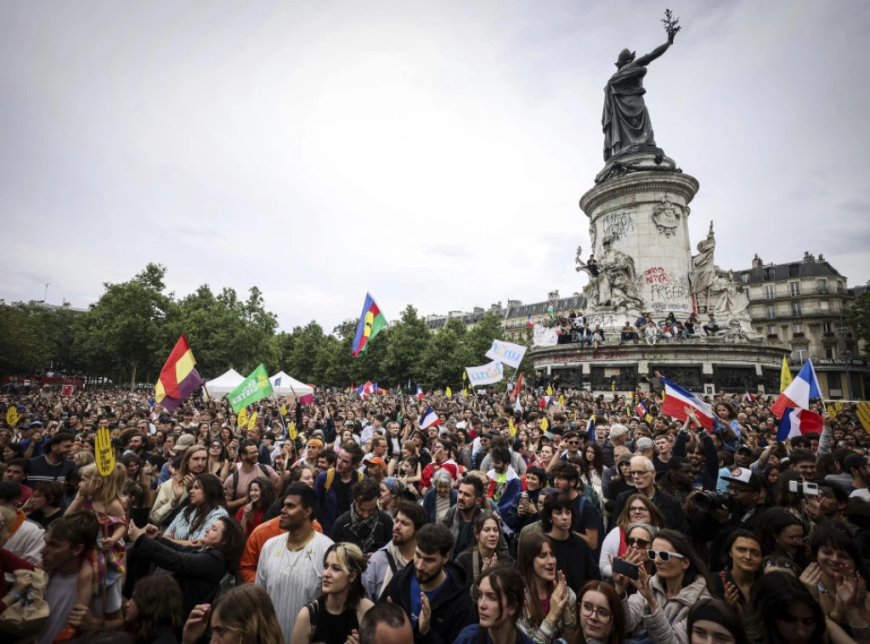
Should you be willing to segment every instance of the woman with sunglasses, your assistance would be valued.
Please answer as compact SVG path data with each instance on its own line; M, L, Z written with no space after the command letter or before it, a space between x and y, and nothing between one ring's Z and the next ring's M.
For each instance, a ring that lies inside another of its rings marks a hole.
M208 454L208 462L207 471L212 474L218 477L221 481L225 481L230 472L231 464L228 451L224 442L219 438L212 438L209 443Z
M623 607L626 613L626 633L633 633L633 638L651 637L654 642L684 642L686 638L687 616L690 607L701 600L711 598L709 574L705 565L691 547L685 535L673 530L663 530L656 536L647 555L656 565L656 574L651 577L644 566L638 566L638 580L633 580L620 574L613 574L615 589L623 599ZM637 553L630 553L624 559L638 565L644 562ZM629 597L625 591L630 583L638 592Z
M625 636L625 613L619 597L611 584L599 581L590 581L580 590L578 602L580 622L579 644L622 644Z
M629 546L626 539L626 530L629 525L641 523L651 525L657 529L665 529L665 519L659 510L651 500L645 496L640 494L630 496L616 522L616 526L605 537L599 559L599 567L604 578L610 577L612 573L611 558L623 557ZM649 549L649 541L643 548Z

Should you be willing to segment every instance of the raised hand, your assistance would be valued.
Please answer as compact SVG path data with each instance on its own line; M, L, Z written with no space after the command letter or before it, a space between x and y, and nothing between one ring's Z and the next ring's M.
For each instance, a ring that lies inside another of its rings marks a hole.
M182 640L183 644L193 644L203 637L208 626L211 610L211 605L207 604L201 604L195 606L191 612L184 626Z
M431 607L428 598L424 592L421 592L421 609L418 621L418 630L421 636L425 636L429 631L431 619Z
M813 562L807 566L807 567L800 576L800 580L810 591L816 599L818 596L818 586L821 580L822 574L821 569L817 563Z
M732 582L727 582L725 585L725 599L728 604L733 608L737 609L739 607L740 599L740 592L738 588Z

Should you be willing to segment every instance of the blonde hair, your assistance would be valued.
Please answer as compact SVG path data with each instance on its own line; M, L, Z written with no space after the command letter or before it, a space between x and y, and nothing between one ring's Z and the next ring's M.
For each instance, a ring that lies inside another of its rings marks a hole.
M83 467L93 463L95 463L95 458L93 453L88 451L80 451L73 456L73 461L77 467Z
M102 500L108 511L108 505L117 499L122 505L126 504L127 500L123 493L123 489L127 479L127 474L126 467L119 463L116 463L114 470L108 477L101 477L96 464L92 463L81 468L79 473L83 480L95 481L102 478L103 484L101 490Z
M240 641L250 644L284 644L283 632L278 622L271 597L263 587L255 584L246 584L231 589L214 604L213 615L218 615L225 628L241 635Z
M8 536L9 530L14 522L17 518L17 513L10 508L4 506L0 506L0 537L4 537Z

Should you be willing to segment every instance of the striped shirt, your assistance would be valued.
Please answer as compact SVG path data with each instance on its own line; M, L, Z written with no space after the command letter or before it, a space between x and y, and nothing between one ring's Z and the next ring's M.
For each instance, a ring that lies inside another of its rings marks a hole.
M282 629L285 641L290 642L297 614L307 603L315 600L321 593L323 561L326 552L333 543L331 539L320 533L313 532L313 539L301 549L294 551L287 548L287 534L282 534L268 540L261 550L256 577L256 583L264 587L273 600L278 621Z

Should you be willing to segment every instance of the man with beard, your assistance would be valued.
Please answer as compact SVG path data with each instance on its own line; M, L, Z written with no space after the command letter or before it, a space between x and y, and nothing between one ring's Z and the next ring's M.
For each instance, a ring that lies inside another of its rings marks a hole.
M373 553L389 543L390 536L393 532L393 521L387 512L383 512L378 509L377 503L380 492L380 484L372 478L367 478L352 487L353 499L350 510L338 517L334 523L331 536L335 542L347 542L358 545L365 555Z
M416 537L418 532L427 522L426 513L419 504L409 501L401 501L397 507L396 516L392 533L392 541L381 548L371 555L368 567L362 577L363 583L369 598L373 601L377 602L383 589L387 586L393 577L413 559L416 547Z
M257 568L256 583L264 587L273 600L277 618L283 632L285 641L290 641L298 612L308 603L315 600L320 595L321 589L324 555L334 541L313 529L312 519L317 500L314 490L304 483L296 482L288 486L279 523L281 529L288 532L272 538L263 545Z
M490 511L483 508L485 502L488 506L482 481L473 475L467 475L459 482L456 505L448 510L442 522L453 533L454 545L450 555L455 557L469 547L473 540L473 525L479 513ZM508 554L507 544L503 536L499 540L498 554L500 559Z
M453 642L466 626L475 622L475 607L469 596L469 582L463 569L450 561L450 552L453 545L453 537L449 529L441 524L426 524L418 533L413 561L394 576L383 592L382 599L402 607L409 616L413 627L414 641L437 644Z

